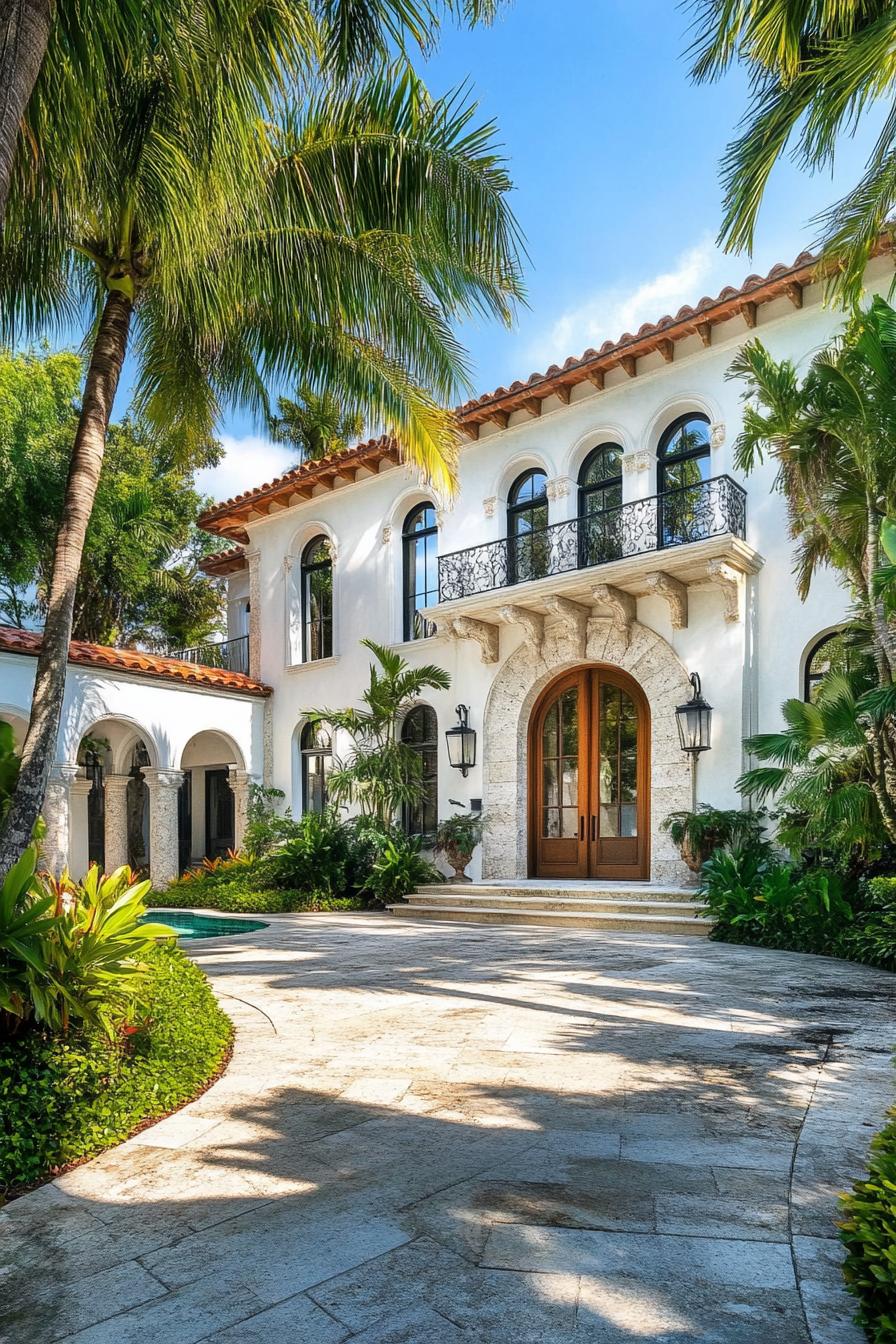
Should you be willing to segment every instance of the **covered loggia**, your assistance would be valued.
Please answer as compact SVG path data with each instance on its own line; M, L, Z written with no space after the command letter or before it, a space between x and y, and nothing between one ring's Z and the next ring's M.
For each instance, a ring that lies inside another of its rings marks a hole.
M248 800L248 779L242 754L230 737L221 731L207 730L194 735L186 744L180 757L180 768L183 778L179 786L178 807L178 857L181 870L206 858L214 859L238 848L243 838Z

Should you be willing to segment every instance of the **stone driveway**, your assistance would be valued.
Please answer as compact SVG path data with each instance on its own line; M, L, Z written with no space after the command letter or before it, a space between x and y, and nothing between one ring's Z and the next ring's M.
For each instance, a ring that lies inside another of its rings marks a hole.
M861 1169L871 1135L890 1103L896 977L825 959L721 946L690 938L403 922L375 916L277 917L264 932L193 946L239 1029L235 1058L223 1079L195 1104L4 1210L0 1340L15 1344L76 1340L81 1344L341 1344L557 1344L561 1341L751 1344L848 1344L861 1339L839 1281L836 1196Z

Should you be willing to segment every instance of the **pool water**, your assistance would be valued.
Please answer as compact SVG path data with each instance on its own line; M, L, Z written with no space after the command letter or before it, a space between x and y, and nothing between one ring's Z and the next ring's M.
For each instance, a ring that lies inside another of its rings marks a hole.
M242 934L268 927L264 921L197 914L189 911L162 909L150 910L139 923L163 923L174 930L180 940L188 940L227 936Z

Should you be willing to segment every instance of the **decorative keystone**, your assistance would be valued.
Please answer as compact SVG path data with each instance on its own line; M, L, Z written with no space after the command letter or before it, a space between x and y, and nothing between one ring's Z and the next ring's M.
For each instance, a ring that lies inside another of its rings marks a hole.
M496 663L499 658L499 632L497 626L471 617L455 617L452 622L453 631L457 637L475 640L480 646L482 663Z
M645 582L650 591L666 599L669 608L672 628L677 630L687 628L688 622L688 598L686 585L663 571L658 571L645 576Z

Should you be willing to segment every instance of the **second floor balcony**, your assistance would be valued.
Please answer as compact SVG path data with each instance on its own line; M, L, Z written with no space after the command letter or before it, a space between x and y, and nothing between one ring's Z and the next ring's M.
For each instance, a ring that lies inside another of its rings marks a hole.
M742 487L726 475L651 497L532 530L439 557L439 604L449 603L529 583L684 546L726 536L744 540L746 524L746 493Z
M203 667L216 668L249 676L249 640L247 635L223 641L210 641L194 646L170 651L168 657L194 663Z

